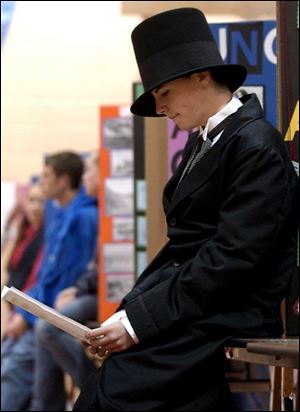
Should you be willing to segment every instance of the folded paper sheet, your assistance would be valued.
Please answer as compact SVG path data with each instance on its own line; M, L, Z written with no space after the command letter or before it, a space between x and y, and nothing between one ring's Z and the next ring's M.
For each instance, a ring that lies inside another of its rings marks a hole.
M17 306L21 307L25 310L40 318L45 320L69 334L78 339L82 341L87 341L85 337L86 332L92 331L87 326L83 325L76 321L63 315L54 309L44 304L13 287L4 286L1 293L1 298Z

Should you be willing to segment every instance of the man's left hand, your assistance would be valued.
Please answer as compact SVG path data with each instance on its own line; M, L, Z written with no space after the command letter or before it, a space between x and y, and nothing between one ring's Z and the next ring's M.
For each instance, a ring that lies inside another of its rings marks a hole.
M135 343L129 334L124 326L121 321L117 321L112 323L107 326L105 326L94 329L90 332L88 332L86 336L89 341L91 347L89 349L92 354L96 354L102 357L107 356L111 353L114 353L123 351L136 344Z

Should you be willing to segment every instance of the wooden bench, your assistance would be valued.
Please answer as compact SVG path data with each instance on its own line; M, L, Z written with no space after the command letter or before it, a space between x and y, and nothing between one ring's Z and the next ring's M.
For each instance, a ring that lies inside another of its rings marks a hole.
M271 367L270 396L270 411L299 411L299 339L281 339L233 339L229 341L225 349L227 358L232 360L258 364L267 365ZM241 382L236 391L244 392L243 385L248 382ZM254 383L251 390L259 391L259 385Z
M235 380L229 383L232 392L270 392L270 411L299 411L299 339L231 339L228 343L225 349L226 355L229 360L258 364L267 365L271 367L271 377L270 382L265 380L248 381L246 380ZM68 397L68 403L71 407L81 391L73 383L70 377L66 374L66 378ZM99 367L102 361L98 357L90 355L87 351L87 355L94 358Z

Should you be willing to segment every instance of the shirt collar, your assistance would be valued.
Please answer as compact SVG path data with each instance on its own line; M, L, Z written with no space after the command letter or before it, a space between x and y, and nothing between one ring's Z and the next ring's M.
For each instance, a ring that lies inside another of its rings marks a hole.
M235 96L233 96L229 103L225 106L218 112L209 118L205 127L204 129L201 125L199 132L202 136L203 140L206 141L208 133L222 121L231 114L236 112L242 105L241 101Z

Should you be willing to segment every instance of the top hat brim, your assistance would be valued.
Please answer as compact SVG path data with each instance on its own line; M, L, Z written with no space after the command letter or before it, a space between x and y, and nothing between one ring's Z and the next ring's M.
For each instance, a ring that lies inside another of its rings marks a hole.
M235 64L223 64L214 66L202 67L197 70L194 70L181 73L175 77L165 78L164 81L161 81L153 85L140 96L135 100L130 109L132 113L140 116L151 117L160 117L165 115L160 115L156 113L156 106L154 97L152 91L158 87L168 82L187 75L197 72L204 71L212 69L220 69L220 71L224 80L231 92L235 91L242 85L246 78L247 74L247 70L243 66Z

